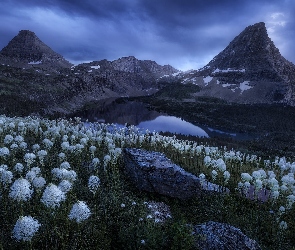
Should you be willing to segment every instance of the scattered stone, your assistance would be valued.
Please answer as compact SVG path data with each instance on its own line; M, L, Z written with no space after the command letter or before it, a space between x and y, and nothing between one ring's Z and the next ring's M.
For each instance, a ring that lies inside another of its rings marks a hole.
M125 171L127 176L139 190L158 193L159 194L184 200L200 195L202 191L218 191L220 192L229 191L228 189L222 188L215 184L208 182L201 182L199 178L192 174L187 172L179 166L175 164L162 153L133 148L124 149Z
M195 226L194 234L196 237L196 245L197 249L206 250L261 250L261 249L257 242L251 239L244 234L243 234L241 230L228 224L210 221L205 223Z

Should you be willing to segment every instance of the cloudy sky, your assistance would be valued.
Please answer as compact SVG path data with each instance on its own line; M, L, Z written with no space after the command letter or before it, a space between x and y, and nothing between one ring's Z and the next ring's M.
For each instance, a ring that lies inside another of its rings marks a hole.
M231 40L241 32L245 27L261 21L265 22L270 37L286 59L295 63L295 51L293 47L295 39L295 0L289 0L24 0L0 0L0 50L22 29L34 31L39 38L54 50L62 55L71 62L76 63L103 59L114 60L124 56L132 55L140 59L146 59L153 60L162 65L169 64L181 70L198 69L208 63L211 59L228 45Z

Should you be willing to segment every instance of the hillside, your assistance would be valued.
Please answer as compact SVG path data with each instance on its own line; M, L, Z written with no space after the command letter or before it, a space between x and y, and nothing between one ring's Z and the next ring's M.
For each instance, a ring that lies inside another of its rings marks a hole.
M182 80L184 83L191 82L201 86L201 91L194 96L209 96L223 99L230 102L247 103L286 103L294 106L295 65L284 58L269 37L264 23L262 22L249 26L230 42L228 46L216 56L205 66L198 70L191 71L182 75Z

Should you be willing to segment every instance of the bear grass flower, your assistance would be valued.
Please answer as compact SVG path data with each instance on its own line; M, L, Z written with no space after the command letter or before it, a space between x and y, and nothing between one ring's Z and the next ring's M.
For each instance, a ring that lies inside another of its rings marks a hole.
M32 238L36 233L41 225L37 220L30 216L21 216L17 221L13 229L12 233L12 237L16 239L18 241L31 241Z
M4 147L0 148L0 157L5 157L9 156L10 152L8 148L7 147Z
M100 181L99 177L93 175L89 177L88 183L88 187L91 193L92 192L94 194L95 194L97 190L100 185Z
M9 134L5 136L4 141L5 144L10 144L14 139L12 135Z
M227 184L230 178L230 173L228 171L224 171L223 175L225 184Z
M62 192L66 193L72 189L73 184L67 180L63 180L59 183L58 187Z
M60 169L66 169L67 170L71 168L69 162L65 161L66 162L62 162L60 165Z
M61 202L64 201L65 201L66 197L65 193L62 191L55 185L51 183L45 188L45 189L42 196L41 201L45 206L51 208L56 209L54 208L59 207Z
M245 182L249 182L252 181L252 176L250 174L246 173L242 173L241 175L241 179Z
M69 215L68 216L70 220L74 220L78 223L80 223L85 220L89 218L91 214L90 210L86 203L83 201L78 201L78 202L74 204L71 210Z
M0 168L0 179L4 186L6 186L11 183L12 183L13 175L13 173L11 171Z
M281 221L279 225L280 230L286 230L288 226L286 222L285 221Z
M22 173L24 168L23 164L21 163L16 163L14 167L14 170L17 172Z
M27 179L22 178L18 178L20 179L15 180L13 184L12 184L10 188L9 197L16 201L20 202L23 201L27 201L31 198L33 191L31 188L31 184L30 183Z
M67 180L71 182L74 182L76 179L77 175L75 171L73 170L69 170L62 168L53 168L51 172L54 177L55 178L59 180Z
M37 153L37 155L41 164L43 164L44 159L47 155L47 151L45 150L39 150Z
M46 185L46 181L43 177L39 176L40 177L35 177L32 182L33 186L38 190L40 190Z
M30 182L34 182L32 181L41 174L41 169L38 167L34 167L29 171L28 171L26 175L26 180L27 178Z
M33 153L26 153L24 157L24 161L27 163L28 167L33 163L36 157L37 156Z
M213 181L215 181L218 174L216 170L212 170L212 173L211 171Z

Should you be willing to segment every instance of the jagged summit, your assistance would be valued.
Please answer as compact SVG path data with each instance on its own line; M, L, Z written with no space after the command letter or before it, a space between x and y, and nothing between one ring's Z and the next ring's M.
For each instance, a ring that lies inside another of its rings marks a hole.
M235 69L241 68L251 70L256 70L260 68L271 67L275 66L276 60L280 60L281 55L279 51L271 40L268 36L266 27L264 22L260 22L249 26L242 32L237 36L233 40L227 47L209 62L208 67L218 68L220 69L237 68Z
M230 42L228 46L216 56L204 67L200 69L184 75L184 82L193 82L201 86L202 90L196 95L203 95L221 98L229 101L247 103L265 103L282 102L291 104L295 104L295 93L293 89L295 89L295 66L283 57L267 34L265 23L259 22L246 28Z
M133 56L129 56L127 57L123 57L116 60L112 61L112 65L116 71L117 70L118 70L131 73L152 73L159 77L166 75L172 74L177 72L179 71L169 65L165 65L163 66L158 64L154 61L150 60L140 60L136 58Z
M39 39L34 32L27 30L22 30L8 43L9 44L0 51L0 55L5 58L6 63L9 63L13 65L18 66L25 67L29 65L38 65L46 67L51 67L55 68L62 67L70 67L72 64L65 60L62 56L55 52L48 46Z

